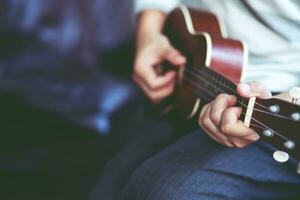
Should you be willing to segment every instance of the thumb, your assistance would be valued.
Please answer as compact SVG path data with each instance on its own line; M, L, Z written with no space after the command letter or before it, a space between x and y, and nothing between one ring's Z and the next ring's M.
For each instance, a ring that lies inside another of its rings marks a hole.
M263 99L270 98L272 95L270 91L264 87L261 83L257 82L251 82L247 83L242 83L238 84L237 89L238 94L245 98L256 97Z
M185 64L186 60L186 58L176 49L171 45L170 44L164 53L164 59L165 59L171 63L172 64L176 66L181 66Z

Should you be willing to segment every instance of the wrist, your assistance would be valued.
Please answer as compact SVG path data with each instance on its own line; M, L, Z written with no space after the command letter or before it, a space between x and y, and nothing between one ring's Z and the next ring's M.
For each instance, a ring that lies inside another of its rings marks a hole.
M161 32L167 16L164 12L157 10L146 10L139 15L138 24L138 32Z
M137 33L137 49L141 45L155 37L161 35L162 33L163 27L166 20L167 16L166 14L160 11L156 10L148 10L141 13L138 20Z

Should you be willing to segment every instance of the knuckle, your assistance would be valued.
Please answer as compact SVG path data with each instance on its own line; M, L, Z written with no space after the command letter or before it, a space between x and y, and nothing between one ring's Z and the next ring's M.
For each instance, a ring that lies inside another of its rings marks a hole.
M205 116L205 118L204 116L202 122L205 128L207 128L209 126L210 122L210 121L209 117Z
M221 100L226 99L228 95L226 94L222 94L224 93L220 94L216 97L217 100Z
M174 89L175 88L171 87L167 89L166 94L169 95L173 93Z
M231 125L227 124L222 124L220 128L223 133L230 133L231 131Z
M154 82L156 81L151 80L146 80L148 83L150 90L155 90L160 86L156 83Z
M206 110L208 107L209 105L210 107L210 103L204 105L202 110Z
M198 122L198 124L201 126L199 127L203 127L203 122L201 117L199 117Z
M149 92L149 98L153 100L158 101L162 100L164 98L169 95L167 92L168 91L161 92L161 91L159 92Z
M200 117L199 115L200 119L204 114L209 104L205 104L202 108L200 113Z
M259 82L252 82L252 84L251 84L253 87L254 88L258 91L264 91L265 89L265 87Z
M199 116L198 121L199 125L202 125L203 123L203 117L204 117L202 113L204 111L202 110Z
M220 118L220 117L219 113L215 112L212 112L210 115L210 117L213 123L215 124L219 124Z
M199 123L202 128L206 128L207 126L207 117L203 116L199 118Z
M237 148L243 148L248 144L237 142L236 142L235 145Z

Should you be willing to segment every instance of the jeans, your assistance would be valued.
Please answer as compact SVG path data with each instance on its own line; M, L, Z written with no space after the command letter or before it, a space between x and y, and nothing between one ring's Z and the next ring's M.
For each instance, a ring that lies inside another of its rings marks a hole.
M175 143L146 161L135 170L124 189L122 196L124 200L195 200L203 199L207 200L214 199L274 199L296 199L300 192L300 176L296 174L296 163L292 160L286 163L281 164L273 160L272 155L273 148L269 145L261 141L254 143L243 149L229 148L220 145L209 138L200 129L187 135Z

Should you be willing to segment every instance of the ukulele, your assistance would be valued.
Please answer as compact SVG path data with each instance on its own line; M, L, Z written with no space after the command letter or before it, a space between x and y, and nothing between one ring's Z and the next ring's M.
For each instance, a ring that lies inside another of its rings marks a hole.
M240 119L244 122L245 126L249 127L256 131L262 139L274 146L278 150L273 153L274 159L279 162L286 162L290 155L299 160L300 160L300 106L295 104L297 98L300 98L300 88L292 88L289 93L293 98L293 102L288 102L278 99L273 98L265 100L253 97L249 99L244 98L238 95L236 91L236 83L243 81L243 68L247 63L248 54L246 45L242 42L224 37L225 33L220 22L216 16L211 13L207 12L190 9L183 5L171 12L166 21L163 32L169 39L172 45L180 51L187 59L186 65L178 69L175 91L172 97L172 105L186 118L192 118L200 109L202 104L214 100L216 96L222 93L226 93L237 97L237 106L242 107L242 115ZM163 70L168 70L176 67L168 66L164 65Z

